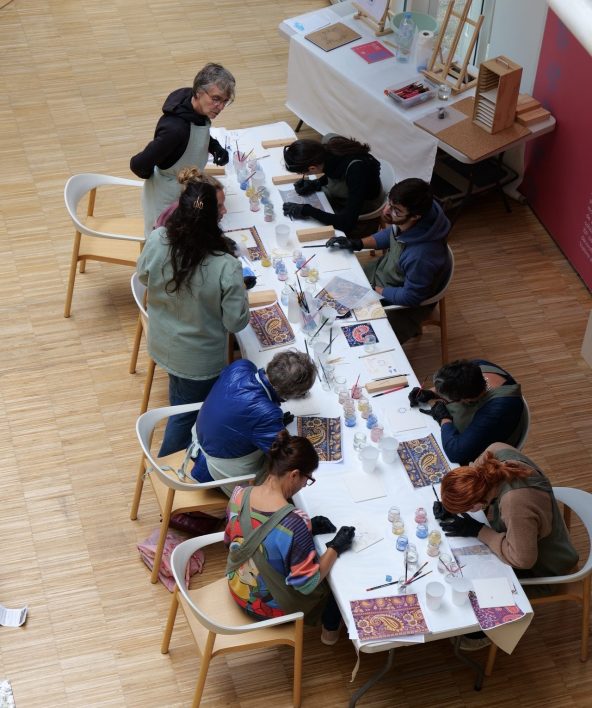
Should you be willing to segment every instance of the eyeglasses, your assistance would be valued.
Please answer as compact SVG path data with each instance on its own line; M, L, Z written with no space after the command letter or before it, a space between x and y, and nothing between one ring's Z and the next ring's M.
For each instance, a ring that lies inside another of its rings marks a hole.
M210 99L214 105L225 107L233 102L231 98L224 98L218 95L213 96L207 91L204 88L203 91Z
M311 476L301 473L307 480L304 486L312 486L316 481L316 479Z
M388 206L390 211L400 218L405 218L411 216L409 215L411 214L402 212L398 207L389 202Z

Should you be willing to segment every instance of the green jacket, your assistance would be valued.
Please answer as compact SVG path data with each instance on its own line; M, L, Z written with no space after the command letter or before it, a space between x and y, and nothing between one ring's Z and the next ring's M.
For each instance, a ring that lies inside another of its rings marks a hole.
M164 226L151 232L137 263L137 270L140 281L148 287L148 313L149 317L148 350L155 362L171 374L187 379L204 380L216 377L226 364L227 333L241 331L249 323L249 313L247 292L244 286L241 262L228 253L209 254L196 269L190 281L190 289L185 284L181 290L171 294L166 292L165 287L172 276L169 247Z

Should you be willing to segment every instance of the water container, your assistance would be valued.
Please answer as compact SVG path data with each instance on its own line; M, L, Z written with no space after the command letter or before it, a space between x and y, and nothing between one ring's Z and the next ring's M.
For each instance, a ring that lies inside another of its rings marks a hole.
M416 25L412 17L411 12L405 12L401 21L398 27L395 31L395 43L397 47L396 54L397 61L402 62L408 62L410 57L411 51L416 30Z

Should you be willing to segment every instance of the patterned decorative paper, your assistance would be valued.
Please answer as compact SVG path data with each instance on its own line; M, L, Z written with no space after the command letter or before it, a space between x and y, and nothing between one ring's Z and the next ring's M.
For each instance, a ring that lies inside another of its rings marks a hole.
M326 305L332 307L336 310L338 318L345 318L351 316L351 311L346 307L342 305L333 297L328 293L326 289L322 289L316 296L315 294L315 299L319 300Z
M353 313L357 321L380 319L388 317L387 316L386 312L378 300L371 304L354 308Z
M461 557L468 556L491 556L493 555L491 551L488 547L483 544L475 544L475 545L460 547L456 547L452 549L453 554L458 562Z
M327 462L338 462L342 460L342 441L341 418L326 418L314 416L297 417L297 425L298 435L307 438L313 445L319 456L320 461Z
M334 276L327 284L325 288L327 292L333 299L349 309L357 307L360 303L364 303L366 299L371 297L374 302L373 291L370 287L355 283L339 276Z
M271 305L259 308L255 308L251 310L250 323L256 335L262 350L288 345L295 341L295 336L291 327L283 311L277 302Z
M469 591L469 599L479 624L482 630L487 630L519 620L524 616L524 612L516 605L511 606L487 608L481 608L478 603L475 592Z
M418 488L439 483L444 475L451 470L434 436L431 434L426 437L399 443L398 452L413 487Z
M283 202L289 202L301 204L308 204L312 207L322 211L326 211L321 202L318 194L314 193L304 196L297 193L294 188L286 190L279 190Z
M404 595L370 599L354 600L350 602L352 613L360 641L380 640L409 635L424 634L429 631L416 594Z
M372 335L377 336L372 326L368 322L355 325L350 325L342 326L341 328L349 346L352 347L362 346L364 343L364 338L368 335ZM376 337L377 344L379 341L378 337Z
M269 257L261 239L255 226L252 227L228 230L224 233L231 238L242 248L246 248L249 255L250 260L255 261L260 260L265 256Z

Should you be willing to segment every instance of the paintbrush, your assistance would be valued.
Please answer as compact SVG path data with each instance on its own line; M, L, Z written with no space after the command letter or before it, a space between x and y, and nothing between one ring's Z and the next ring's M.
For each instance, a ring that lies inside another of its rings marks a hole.
M360 374L358 374L358 376L354 385L351 390L352 391L351 396L353 399L353 394L356 389L360 378Z
M379 393L375 394L370 397L374 398L378 397L394 392L399 391L410 386L407 384L403 384L398 386Z
M433 572L432 570L429 571L423 574L412 578L403 585L408 586L415 581L427 576L429 574Z
M394 581L385 583L367 588L366 587L366 591L370 591L389 586L398 584L399 583L398 579L397 581Z
M295 273L297 273L311 261L316 255L317 254L314 254L304 262L301 266L296 269Z
M329 318L326 318L322 323L315 333L314 333L310 339L311 342L320 332L329 320Z
M433 483L432 482L431 486L434 494L437 501L440 502L440 500L438 496L437 491L436 491Z
M422 566L418 568L418 569L411 577L408 582L410 582L418 577L421 572L425 567L428 563L428 561L426 561Z

